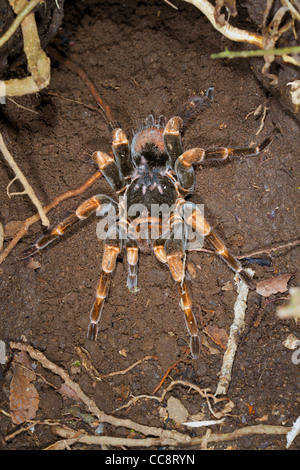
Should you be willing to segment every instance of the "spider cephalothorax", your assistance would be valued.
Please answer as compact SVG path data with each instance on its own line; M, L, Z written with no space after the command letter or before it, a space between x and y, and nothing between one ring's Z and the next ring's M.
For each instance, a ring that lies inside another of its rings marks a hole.
M270 145L271 139L267 138L259 147L209 149L195 148L183 152L181 140L181 133L183 125L182 115L189 116L193 110L210 103L214 97L211 88L202 97L191 100L183 109L181 114L170 119L165 125L161 117L157 124L151 115L140 130L135 133L131 146L123 129L117 128L112 133L112 143L113 157L101 151L94 152L93 158L110 185L120 197L118 202L103 194L94 196L81 204L74 212L36 242L23 253L24 258L30 256L43 248L77 222L86 218L93 213L103 217L111 208L115 211L116 217L105 234L102 267L94 305L91 311L87 338L96 339L98 331L98 325L117 258L123 249L127 252L128 273L127 286L133 292L137 291L138 252L152 248L157 258L168 267L174 280L178 286L181 306L184 313L187 329L190 336L191 353L194 358L198 357L200 352L200 344L196 319L192 311L192 305L185 274L185 261L188 231L192 230L200 237L204 237L210 245L239 277L250 287L254 288L254 282L237 259L229 252L224 244L205 219L201 210L195 203L184 200L194 187L194 165L207 161L226 161L231 157L259 155ZM158 211L152 210L162 206L171 208L163 215Z

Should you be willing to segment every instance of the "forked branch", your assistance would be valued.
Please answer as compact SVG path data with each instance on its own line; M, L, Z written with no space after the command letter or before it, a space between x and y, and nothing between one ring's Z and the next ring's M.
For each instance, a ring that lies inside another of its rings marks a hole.
M20 194L26 193L30 198L37 209L41 219L43 225L47 226L51 225L44 211L40 202L31 186L28 182L26 178L18 166L13 157L8 150L5 144L1 132L0 134L0 149L5 159L15 173L16 177L22 184L24 188L24 192ZM18 194L17 192L13 194Z

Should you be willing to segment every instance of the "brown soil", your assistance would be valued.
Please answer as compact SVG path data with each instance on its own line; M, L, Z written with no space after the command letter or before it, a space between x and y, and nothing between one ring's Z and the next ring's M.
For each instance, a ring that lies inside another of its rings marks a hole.
M83 67L129 136L150 113L171 117L188 98L210 87L215 89L215 102L191 123L184 133L184 148L221 146L238 147L262 142L267 136L277 136L271 147L263 156L233 161L225 165L197 169L197 182L192 201L205 204L205 215L237 256L295 241L299 236L299 120L263 89L246 60L225 61L210 60L210 53L237 46L222 37L193 6L177 1L178 11L161 1L90 2L69 2L65 7L65 20L54 45ZM153 256L141 255L139 269L139 292L133 296L126 288L127 263L119 260L101 320L99 337L94 344L86 339L89 311L93 303L101 262L102 246L95 234L97 220L93 217L33 258L41 264L40 269L31 269L16 258L43 229L37 222L1 266L1 284L0 339L7 342L25 340L44 353L48 359L67 370L84 391L108 414L128 402L132 395L151 394L171 365L183 358L163 384L164 389L173 380L184 380L215 392L224 351L207 337L200 359L193 361L184 355L189 341L178 299L178 291L167 270ZM51 85L44 93L15 99L18 103L36 112L32 113L7 100L1 111L1 131L8 146L42 202L46 204L65 191L78 187L96 171L90 157L93 150L110 151L110 139L106 124L97 113L74 100L95 106L90 93L79 77L60 64L53 63ZM253 424L270 424L291 426L299 415L300 368L292 360L292 351L283 346L283 342L291 333L299 337L299 329L293 320L279 321L275 310L286 301L289 292L273 295L266 301L254 291L249 295L245 331L237 350L228 397L236 405L222 426L212 426L213 432L228 432ZM192 252L187 255L196 273L191 282L194 310L200 326L215 325L229 333L236 291L222 289L229 281L234 287L233 274L219 258L207 253ZM86 423L71 418L67 411L73 402L39 379L36 384L41 400L36 420L56 420L92 432ZM57 440L48 426L36 426L33 433L21 433L6 443L5 436L17 430L9 417L1 413L2 449L43 449ZM289 286L299 285L299 247L260 256L272 262L270 267L254 264L256 282L286 272L292 275ZM158 401L141 399L135 405L114 414L144 424L178 430L200 436L206 432L203 428L191 431L159 416L162 405ZM36 212L27 196L7 197L6 188L14 175L8 166L1 164L1 223L23 220ZM286 437L264 434L211 445L214 449L285 449ZM125 374L94 383L82 365L74 371L74 363L80 360L75 350L78 346L88 351L99 373L104 374L124 369L145 356L157 356L157 360L146 361ZM113 194L103 177L82 195L64 202L49 214L53 224L91 195L101 193ZM203 411L206 419L213 419L204 400L188 388L177 386L172 391L173 396L180 399L191 415ZM0 408L9 413L9 386L12 370L3 378ZM252 114L261 104L268 107L263 129L256 135L262 121ZM131 431L104 425L104 434L126 437ZM40 369L42 375L59 387L58 379L48 372ZM299 449L299 437L292 446ZM21 190L17 182L13 190ZM212 355L212 347L219 351Z

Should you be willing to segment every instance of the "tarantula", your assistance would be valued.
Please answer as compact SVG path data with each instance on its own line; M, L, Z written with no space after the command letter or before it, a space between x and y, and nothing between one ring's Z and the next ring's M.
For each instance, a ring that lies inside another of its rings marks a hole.
M107 181L119 197L119 203L104 194L94 196L84 202L72 213L59 223L50 231L42 236L23 253L23 257L29 257L45 247L77 222L87 218L94 213L102 217L113 209L116 214L116 222L111 222L104 240L104 250L100 277L96 292L96 298L90 314L90 321L88 329L88 338L95 341L98 331L98 325L118 256L124 247L127 253L128 273L127 285L132 292L137 291L138 251L152 248L159 261L168 266L174 280L178 286L181 306L184 313L187 330L190 336L190 346L192 357L197 358L200 353L200 343L196 319L193 313L190 293L186 282L185 259L187 236L187 229L191 229L198 235L205 238L211 246L229 266L250 288L254 288L254 282L236 258L227 249L224 243L212 229L197 205L184 199L194 187L194 165L207 161L227 161L230 157L247 156L255 156L266 150L272 141L268 137L260 146L244 148L226 148L212 149L194 148L184 152L181 141L184 113L180 113L164 124L162 116L157 123L151 114L147 120L145 125L135 133L131 145L124 131L120 127L112 131L112 157L101 151L94 152L93 157ZM205 106L213 101L213 88L209 88L202 97L191 100L184 111ZM172 207L167 217L151 215L151 206L164 204ZM139 213L130 215L126 207L130 208L137 204L143 208Z

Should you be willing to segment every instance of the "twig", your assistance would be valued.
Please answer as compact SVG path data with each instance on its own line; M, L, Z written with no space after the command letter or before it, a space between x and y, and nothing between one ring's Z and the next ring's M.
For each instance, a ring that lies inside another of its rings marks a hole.
M114 426L132 429L147 436L154 436L156 437L135 438L137 439L89 435L78 432L66 427L57 426L53 423L42 422L39 424L48 424L52 426L53 431L64 439L64 441L52 444L48 449L56 449L68 447L74 443L79 442L87 444L121 446L131 447L170 446L193 446L200 445L206 439L206 443L215 442L220 442L233 440L247 435L258 434L285 435L292 430L290 427L266 425L249 426L232 432L192 438L189 435L172 430L167 430L140 424L128 419L120 419L106 414L98 408L96 404L83 392L77 383L73 382L65 370L50 361L39 351L27 344L11 342L10 347L14 349L27 351L31 358L37 361L45 368L60 376L70 388L72 388L80 399L86 406L90 412L96 416L100 422L105 422ZM205 392L197 387L183 381L179 381L175 383L183 384L198 390L202 394Z
M177 10L178 10L178 7L173 4L168 0L164 0L164 2L173 8Z
M0 149L5 159L10 166L13 170L16 176L23 185L26 192L36 207L40 216L42 222L44 226L49 226L50 223L43 209L41 204L27 180L19 168L14 159L8 150L5 144L1 132L0 134Z
M125 404L115 409L114 412L117 412L129 407L137 401L141 399L150 399L155 400L160 402L162 401L161 397L157 397L155 396L142 394L142 395L135 396L131 399Z
M40 3L43 3L44 0L31 0L30 2L26 4L24 8L20 11L9 28L0 39L0 47L2 47L9 39L14 33L27 15Z
M168 367L168 368L161 380L154 390L153 389L152 395L153 395L157 392L164 382L170 373L172 369L173 369L181 362L185 361L185 359L179 359L179 360L175 362L175 363Z
M113 372L106 374L100 374L95 367L92 362L92 360L88 352L79 347L74 347L75 350L79 356L82 364L92 378L100 381L104 378L111 377L117 375L125 375L129 371L138 365L148 360L156 360L159 358L156 356L146 356L132 364L127 369Z
M263 41L261 35L236 28L227 23L223 25L218 24L215 19L214 12L215 8L211 3L206 0L183 0L186 2L192 4L202 12L207 18L211 23L213 27L226 37L232 41L249 43L254 44L258 47L262 48Z
M211 54L210 58L214 59L218 59L229 58L227 59L238 58L258 57L262 56L273 55L282 56L286 54L295 54L300 52L300 46L292 46L284 48L276 49L260 50L238 51L231 51L227 49L223 52Z
M248 258L263 254L268 254L272 252L277 251L288 248L294 247L300 244L300 240L295 240L297 241L289 242L289 243L277 246L271 248L258 251L247 254L242 255L237 257L239 259Z
M231 373L236 351L240 336L244 329L245 325L245 312L247 305L246 303L249 290L249 288L241 279L237 279L237 288L238 296L234 306L234 320L231 326L226 351L224 355L219 381L215 395L224 395L227 393L231 377ZM248 273L253 276L254 272L247 268Z
M264 105L263 108L263 114L261 119L261 123L259 128L257 132L256 131L256 135L258 135L260 133L264 126L265 118L266 118L267 110L270 108L266 108L268 107Z
M65 200L83 193L85 191L98 179L101 177L102 173L99 171L97 171L82 185L78 188L74 190L70 190L56 197L53 201L43 208L44 212L47 213L55 207L61 202ZM22 237L25 236L30 226L40 219L40 215L38 213L24 220L22 227L16 234L8 245L0 254L0 264L5 260L8 255L13 249Z
M46 448L52 450L65 448L64 444L65 442L70 446L74 443L81 443L98 446L105 445L109 445L119 447L123 446L130 447L147 447L172 446L184 444L169 438L139 438L135 439L119 437L103 436L99 436L84 434L78 435L78 431L68 428L60 426L53 426L52 429L57 435L64 439L64 441L59 441ZM252 435L285 435L292 429L289 427L270 425L261 425L248 426L228 433L212 433L208 436L195 437L190 439L189 447L202 445L205 441L205 445L215 442L225 442Z
M117 375L123 375L125 374L132 369L143 362L147 361L148 360L158 360L158 357L156 356L145 356L145 357L137 361L128 367L127 369L113 372L106 374L100 375L101 378L105 378L110 377Z
M16 102L16 101L9 97L6 97L18 107L29 112L36 114L38 114L38 112L29 108L26 107Z
M297 9L293 6L289 0L281 0L281 3L288 8L292 16L300 22L300 14Z
M258 251L245 254L236 256L238 258L237 259L241 260L245 258L249 258L254 257L258 255L265 254L270 254L271 252L275 252L281 250L298 246L300 244L300 240L296 240L285 244L276 246L271 248L268 248ZM216 252L212 250L200 248L200 249L195 250L202 252L215 255L217 256Z
M54 92L47 91L43 91L43 94L55 97L71 102L81 105L88 108L89 109L98 113L102 116L102 113L100 109L90 105L82 102L78 100L71 99L64 96L58 94Z
M116 409L115 411L119 411L130 406L140 399L154 399L160 402L162 402L169 391L173 388L178 385L182 386L187 387L194 390L199 393L201 397L206 399L208 407L213 416L219 419L227 414L232 409L233 403L227 399L215 397L211 392L210 389L202 389L196 385L192 383L181 380L177 380L171 382L163 391L160 397L158 397L151 395L141 395L134 397L128 402L124 405ZM226 400L227 404L223 411L214 411L210 402L210 399L215 403Z
M82 434L78 437L78 431L75 431L72 429L60 426L58 426L51 429L59 436L63 438L64 440L51 445L48 449L54 450L61 449L61 444L66 442L69 446L76 442L92 445L102 446L103 445L108 445L116 447L120 447L124 446L129 447L156 447L164 445L165 446L175 446L179 442L174 439L170 438L140 438L134 439L121 437L103 436L98 436L92 435Z
M11 342L10 345L11 349L23 350L27 351L31 358L39 362L43 367L48 369L62 378L68 387L69 387L76 393L79 398L85 405L91 413L95 415L100 422L107 423L114 426L132 429L145 435L150 435L158 437L162 439L170 439L174 442L180 442L183 444L189 444L191 439L190 436L176 431L171 431L144 425L137 423L129 419L125 419L117 418L107 414L98 408L94 401L85 394L81 389L78 384L71 379L65 370L50 361L39 351L27 344Z
M23 48L26 56L28 68L30 75L22 79L12 79L4 81L4 92L6 96L21 96L26 94L35 93L48 86L50 81L51 73L51 67L50 60L43 50L42 50L34 13L26 10L30 5L33 7L37 5L41 1L33 0L28 3L27 0L8 0L18 18L19 14L25 11L26 14L21 15L21 25L23 37Z

